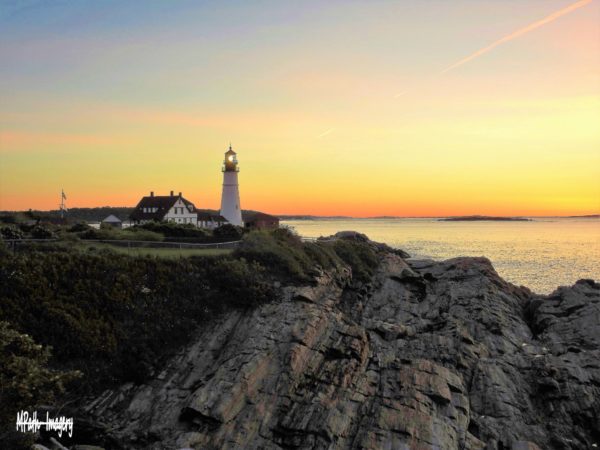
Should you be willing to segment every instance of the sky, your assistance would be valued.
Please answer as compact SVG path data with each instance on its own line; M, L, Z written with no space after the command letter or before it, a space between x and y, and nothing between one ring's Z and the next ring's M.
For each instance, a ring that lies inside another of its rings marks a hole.
M0 1L0 210L56 209L64 188L68 207L134 206L143 195L181 192L199 208L219 208L223 155L230 142L239 155L241 207L277 214L435 216L480 214L497 215L575 215L600 213L600 0L489 0L237 1Z

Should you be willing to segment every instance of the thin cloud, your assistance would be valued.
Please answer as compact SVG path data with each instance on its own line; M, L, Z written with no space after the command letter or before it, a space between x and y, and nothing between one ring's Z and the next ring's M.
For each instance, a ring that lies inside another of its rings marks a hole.
M334 128L330 128L332 129L329 129L325 131L317 136L319 138L321 138L329 134L334 131Z
M134 144L138 141L135 137L128 136L99 135L79 134L32 132L2 131L0 134L0 152L4 153L30 147L36 147L66 145L97 146L124 145Z
M445 73L458 67L490 51L500 45L524 35L544 25L556 20L562 16L574 11L591 3L593 0L580 0L564 8L557 11L538 21L532 23L502 38L464 58L442 70L440 73Z

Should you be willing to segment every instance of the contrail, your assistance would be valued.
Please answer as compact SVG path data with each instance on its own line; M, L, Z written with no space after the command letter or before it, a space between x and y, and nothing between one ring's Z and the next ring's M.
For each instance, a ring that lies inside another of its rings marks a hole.
M323 137L329 134L334 131L334 128L330 128L332 129L329 129L322 133L317 136L319 138Z
M444 69L439 73L445 73L458 67L490 51L500 45L521 36L561 17L577 9L587 5L593 1L591 0L581 0L553 13L548 16L508 35L479 50Z

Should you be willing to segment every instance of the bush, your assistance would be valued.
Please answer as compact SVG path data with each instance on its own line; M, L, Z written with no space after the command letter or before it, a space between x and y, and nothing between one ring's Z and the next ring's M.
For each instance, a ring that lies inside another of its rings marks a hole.
M220 239L238 240L242 238L243 232L243 228L235 226L231 224L225 224L219 227L218 227L213 230L213 236Z
M146 230L161 234L162 235L167 238L187 238L204 239L208 237L209 235L206 230L201 229L192 224L179 224L172 222L158 222L154 221L128 228L128 230Z
M73 233L77 233L86 231L92 229L88 224L83 222L79 222L71 226L68 230L69 232Z
M30 231L32 238L37 239L50 239L56 237L54 233L49 229L41 225L37 225Z
M333 249L338 256L352 269L353 279L362 282L366 282L370 280L378 265L378 258L375 250L370 246L368 242L364 242L352 240L339 239L333 242Z
M160 241L164 240L164 236L160 233L142 229L128 228L123 230L115 230L116 232L117 239L131 240L150 241Z
M271 231L252 231L244 236L241 244L236 250L234 254L239 257L243 257L251 261L256 261L267 268L273 274L286 277L288 281L297 282L304 282L312 280L319 269L332 269L344 265L350 266L355 280L362 282L369 281L378 265L377 253L368 242L346 239L338 239L332 242L315 242L303 243L300 238L288 229L282 228Z
M24 235L22 231L16 228L9 226L5 226L1 228L0 229L0 234L3 239L23 239Z
M286 230L277 230L272 232L266 231L251 231L243 237L242 242L236 250L234 254L238 257L242 257L251 261L255 261L268 268L275 275L286 277L290 281L309 281L311 276L307 273L311 268L311 260L305 252L301 240Z
M64 248L60 251L44 252L32 250L14 254L0 254L0 315L17 329L32 335L37 342L53 346L56 361L80 369L87 375L85 382L93 387L108 382L141 381L168 351L187 341L194 329L211 320L215 315L232 308L247 308L271 300L273 296L272 285L266 282L264 272L258 264L226 257L166 259L120 255L110 252L82 253Z
M48 369L48 361L50 357L50 349L36 344L30 336L22 334L11 328L8 322L0 322L0 405L4 405L0 409L0 441L8 448L30 448L32 443L32 435L14 431L16 415L18 411L25 410L30 412L43 403L51 402L57 394L64 392L65 384L81 375L78 371L64 372Z

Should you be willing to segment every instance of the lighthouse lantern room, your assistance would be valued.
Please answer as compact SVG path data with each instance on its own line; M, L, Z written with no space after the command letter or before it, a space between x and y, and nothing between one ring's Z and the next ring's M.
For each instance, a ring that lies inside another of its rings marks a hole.
M228 150L225 154L224 164L222 169L223 173L223 184L222 193L220 214L230 223L237 226L243 226L240 202L238 178L239 167L238 166L237 155L230 145Z

